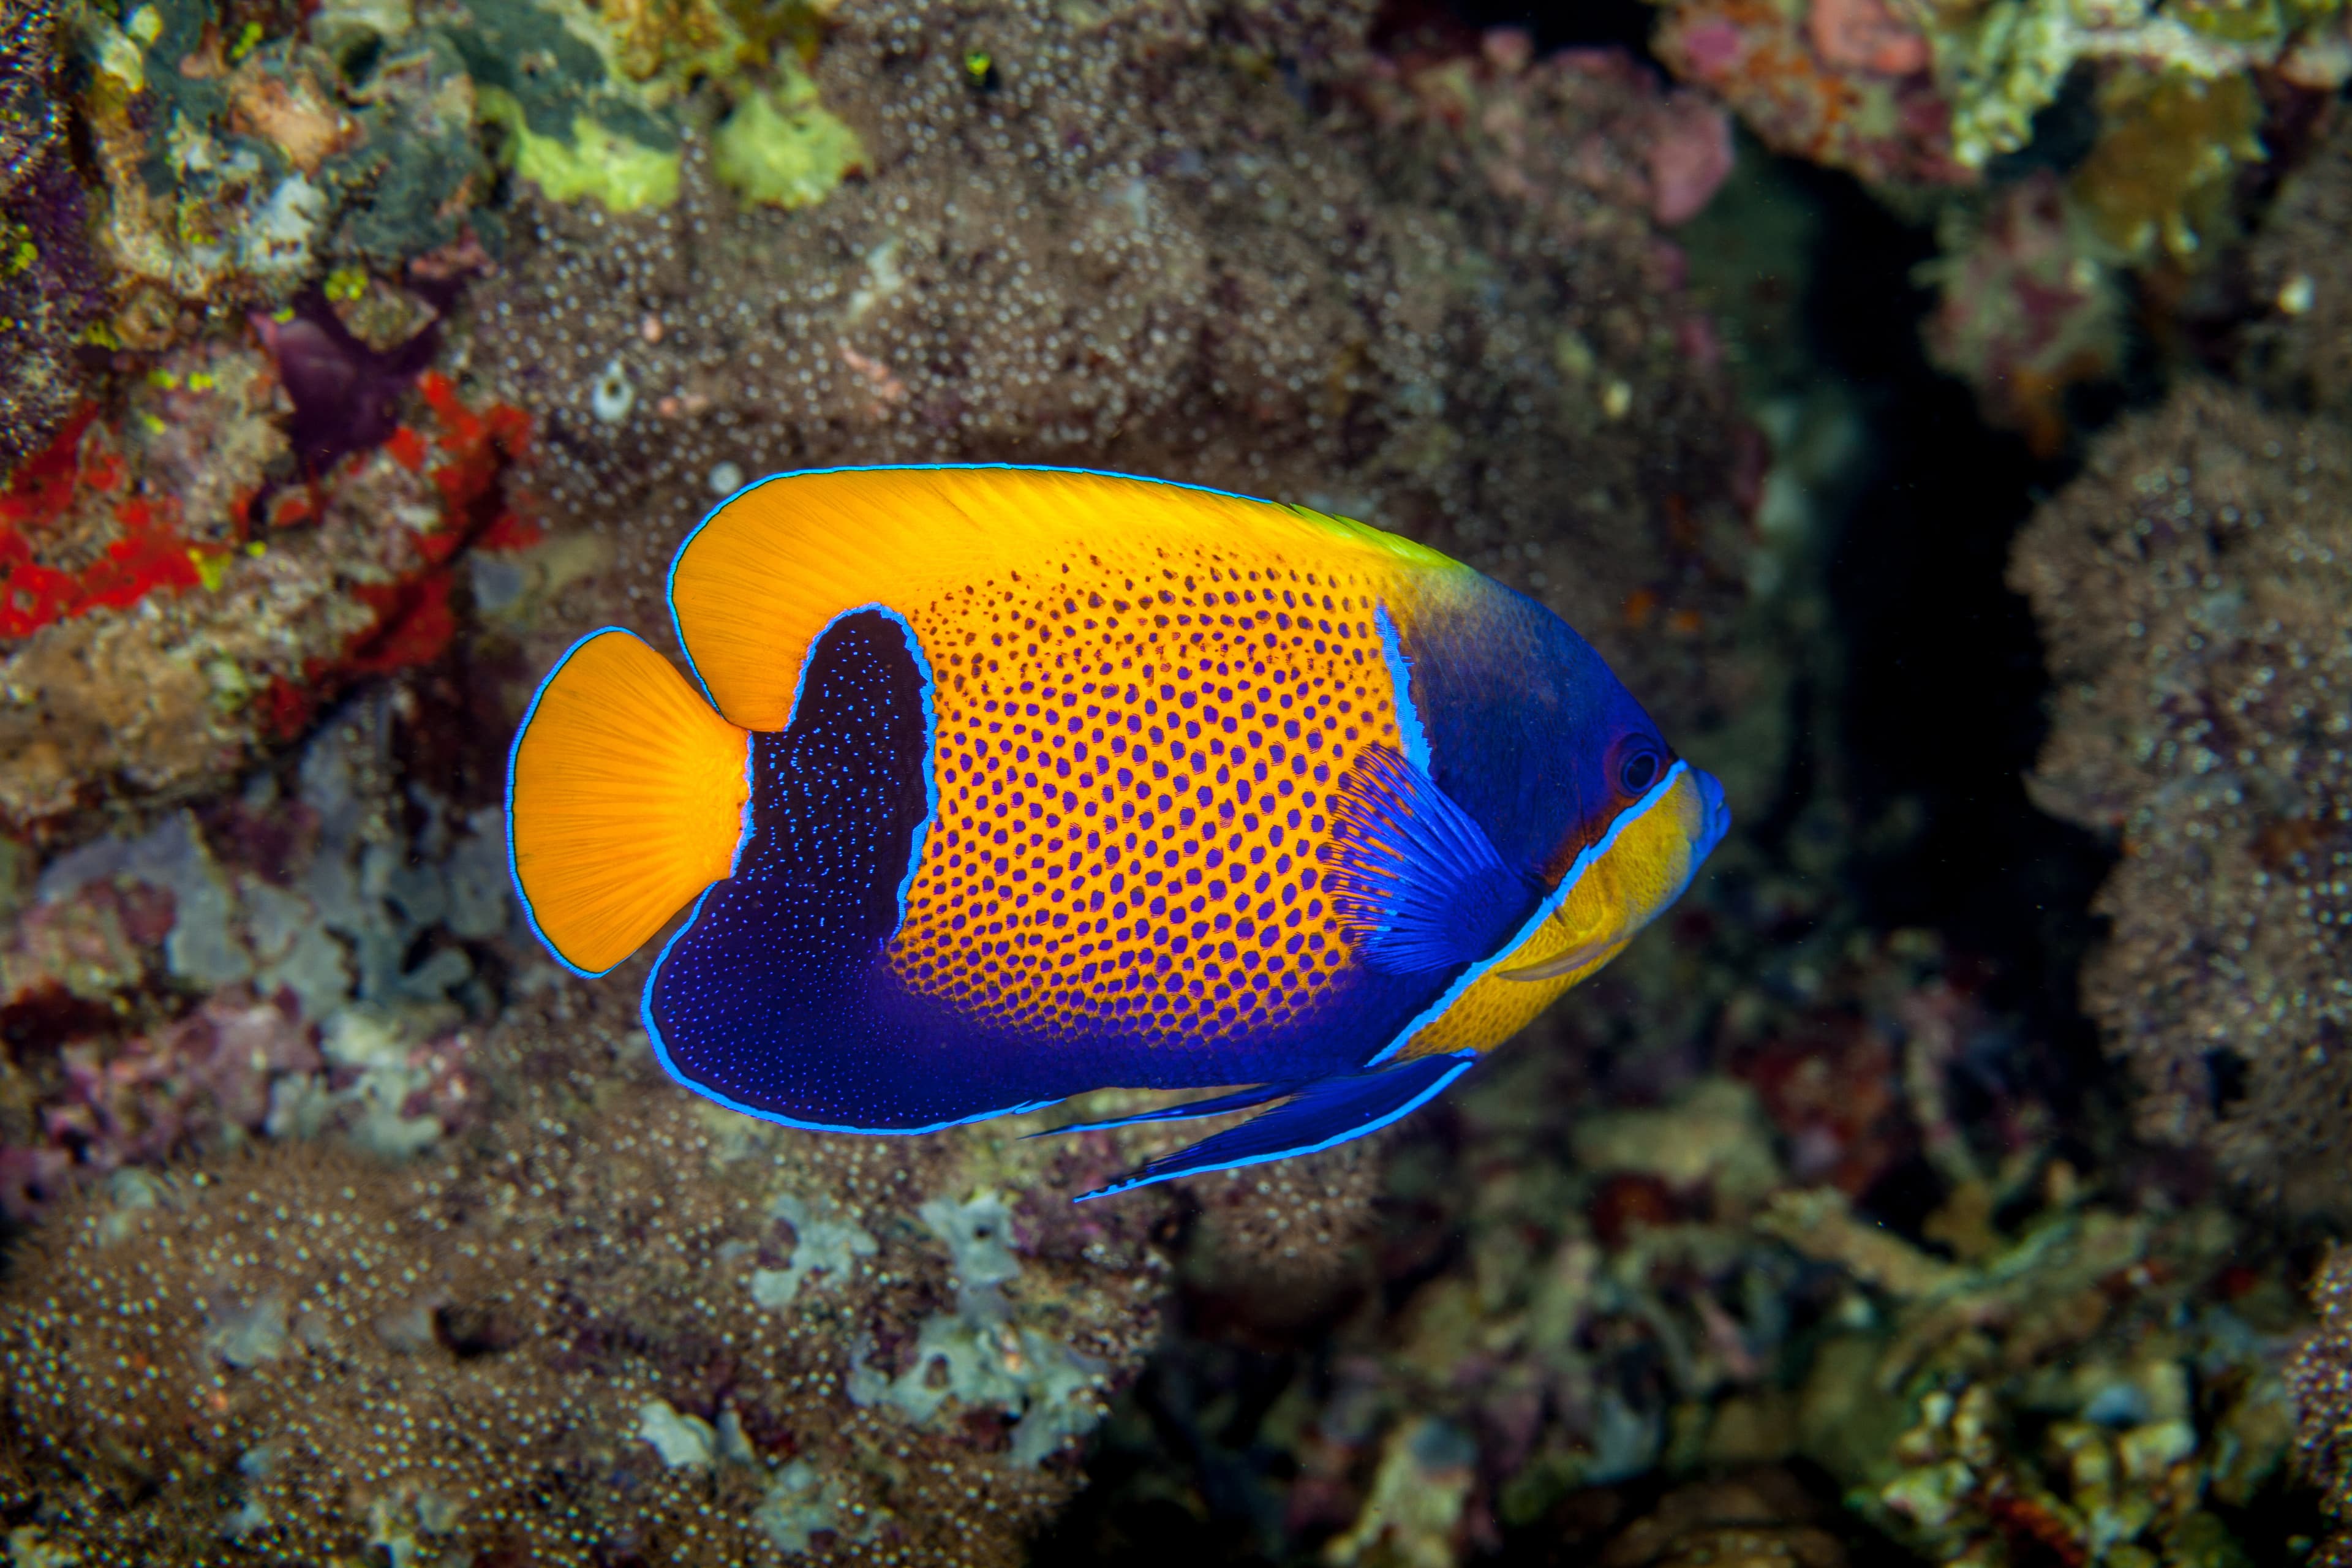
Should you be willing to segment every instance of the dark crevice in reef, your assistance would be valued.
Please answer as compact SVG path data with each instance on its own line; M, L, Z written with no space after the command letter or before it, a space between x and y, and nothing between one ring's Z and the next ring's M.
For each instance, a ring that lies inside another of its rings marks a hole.
M1519 27L1529 32L1538 55L1563 48L1617 47L1648 59L1650 28L1657 11L1648 0L1576 0L1575 4L1533 5L1504 0L1458 0L1449 8L1458 22L1478 30L1499 26Z
M1927 363L1918 326L1930 301L1911 278L1934 251L1932 236L1900 223L1845 177L1799 165L1790 171L1821 207L1823 232L1808 292L1808 331L1824 365L1853 384L1866 421L1867 473L1825 545L1825 583L1843 684L1833 700L1842 789L1857 831L1843 876L1866 926L1930 926L1958 951L1990 965L1987 997L2079 1068L2096 1062L2096 1045L2076 1003L2077 973L2096 928L2088 905L2113 857L2095 837L2038 810L2023 785L2046 735L2048 679L2029 607L2003 582L2012 540L2041 498L2068 479L2080 451L2037 458L2018 436L1986 426L1965 386ZM2113 417L2117 395L2106 390L2073 410L2078 433Z
M1768 860L1787 863L1808 818L1843 821L1835 926L1885 933L1906 926L1934 930L2011 1026L1997 1072L2039 1081L2013 1085L2069 1111L2112 1097L2096 1041L2076 1002L2077 971L2097 931L2088 906L2113 855L2097 838L2037 810L2023 784L2045 736L2047 677L2028 607L2003 582L2011 541L2040 500L2069 477L2081 448L2047 459L1981 420L1969 389L1927 364L1918 330L1929 299L1913 279L1934 236L1897 220L1845 176L1775 160L1771 182L1813 209L1801 314L1811 374L1843 383L1860 416L1862 459L1817 527L1812 566L1829 647L1809 649L1790 700L1801 731L1775 800L1750 829ZM1039 1568L1094 1562L1253 1565L1315 1562L1319 1542L1284 1527L1285 1501L1298 1482L1295 1441L1261 1426L1297 1381L1328 1388L1335 1371L1319 1329L1284 1347L1240 1349L1194 1301L1094 1447L1088 1489L1035 1548ZM1506 1530L1481 1561L1505 1565L1585 1562L1675 1484L1656 1475L1621 1487L1589 1489L1531 1525ZM1633 4L1537 11L1507 5L1456 5L1454 25L1529 26L1539 48L1643 42L1645 8ZM1840 1505L1834 1482L1799 1461L1783 1468L1856 1567L1915 1561ZM1912 1234L1945 1196L1945 1180L1916 1157L1894 1163L1860 1205L1876 1219ZM2133 397L2109 387L2070 408L2078 432L2096 428ZM1391 7L1400 34L1431 24L1429 13ZM1453 1234L1433 1251L1454 1258L1465 1237ZM1420 1135L1445 1138L1442 1121Z
M1372 47L1391 53L1406 52L1414 41L1465 46L1488 29L1506 27L1526 31L1538 57L1570 48L1617 48L1643 60L1665 76L1649 51L1649 36L1655 11L1648 0L1579 0L1578 4L1538 6L1496 0L1386 0L1370 30Z

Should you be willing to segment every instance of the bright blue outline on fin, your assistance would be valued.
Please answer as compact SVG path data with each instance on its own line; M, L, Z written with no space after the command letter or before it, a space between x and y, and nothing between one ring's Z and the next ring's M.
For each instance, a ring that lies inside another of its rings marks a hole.
M1692 771L1687 761L1678 759L1646 795L1619 814L1601 838L1580 853L1551 894L1542 900L1519 931L1499 946L1494 953L1466 968L1449 987L1402 1028L1390 1043L1364 1064L1369 1069L1391 1061L1420 1030L1439 1018L1475 984L1528 940L1557 910L1592 866L1612 848L1622 832L1658 805L1671 791L1677 779Z
M1024 1135L1028 1138L1038 1138L1208 1117L1247 1109L1297 1093L1315 1079L1280 1081L1103 1121L1066 1124Z
M544 694L572 657L588 643L609 634L625 635L649 647L647 640L629 627L614 625L600 627L578 638L565 649L539 683L510 740L505 776L504 826L509 881L531 932L555 961L573 975L583 978L601 978L627 961L626 957L601 971L587 971L572 963L556 947L542 928L519 875L514 845L514 769L522 740L532 721ZM751 837L754 752L746 730L744 774L747 789L737 844L730 858L729 876L733 876Z
M1417 765L1394 749L1375 742L1360 753L1357 763L1326 799L1334 825L1333 843L1344 846L1324 869L1321 887L1348 921L1350 908L1376 916L1370 933L1357 940L1368 967L1388 973L1430 973L1475 961L1485 953L1461 952L1475 889L1502 881L1515 904L1538 885L1507 868L1483 827ZM1339 833L1368 812L1380 822L1371 831ZM1385 812L1375 790L1395 808Z
M650 1010L656 984L672 949L693 927L712 889L708 888L697 898L685 921L662 946L641 994L639 1016L657 1061L675 1082L701 1097L743 1115L803 1131L876 1136L918 1136L1000 1117L1024 1113L1059 1104L1066 1096L1030 1101L919 1127L908 1128L881 1128L809 1121L745 1104L688 1078L677 1067Z
M1380 1131L1420 1108L1443 1091L1478 1062L1475 1055L1456 1056L1458 1065L1411 1100L1385 1116L1317 1143L1265 1154L1254 1155L1222 1164L1177 1170L1126 1180L1075 1197L1072 1203L1083 1203L1180 1177L1207 1174L1316 1153ZM1167 1158L1180 1158L1186 1151L1179 1150Z
M1433 781L1431 750L1411 695L1411 660L1402 650L1400 633L1384 605L1375 604L1374 618L1393 691L1393 703L1402 752L1407 761Z

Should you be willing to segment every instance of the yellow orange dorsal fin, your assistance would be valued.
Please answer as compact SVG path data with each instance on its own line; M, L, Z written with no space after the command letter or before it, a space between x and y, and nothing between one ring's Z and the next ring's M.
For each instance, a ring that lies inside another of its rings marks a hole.
M576 643L543 682L515 738L509 762L508 816L511 868L529 916L548 944L575 970L599 974L624 960L707 886L729 875L741 833L748 793L749 734L717 713L666 658L632 633L608 627Z
M1396 535L1311 510L1171 483L1083 470L1002 467L913 467L826 470L775 477L733 497L690 535L672 568L669 596L681 642L711 699L728 718L752 730L779 731L790 718L801 664L814 637L840 612L878 604L908 612L941 591L1108 539L1212 542L1236 537L1289 539L1318 553L1366 552L1408 564L1458 567L1447 558Z

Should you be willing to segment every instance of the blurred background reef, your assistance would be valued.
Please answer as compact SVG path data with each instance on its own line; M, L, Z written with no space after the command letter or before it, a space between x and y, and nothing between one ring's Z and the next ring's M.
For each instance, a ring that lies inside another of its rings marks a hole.
M0 0L0 1542L11 1563L772 1563L2155 1568L2351 1562L2352 1162L2352 23L2342 0ZM664 1080L635 1015L643 961L598 984L563 975L520 926L499 813L506 741L540 670L590 626L656 627L669 553L714 500L768 471L893 461L1019 461L1128 470L1303 502L1413 535L1549 604L1591 638L1687 753L1727 781L1738 826L1677 910L1444 1103L1368 1144L1075 1207L1066 1201L1175 1134L1021 1141L1043 1118L890 1142L795 1134L722 1113Z

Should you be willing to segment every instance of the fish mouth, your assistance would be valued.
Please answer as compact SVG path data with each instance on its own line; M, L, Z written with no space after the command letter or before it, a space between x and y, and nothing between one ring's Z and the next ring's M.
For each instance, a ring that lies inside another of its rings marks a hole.
M1603 840L1607 848L1572 874L1578 880L1556 895L1559 901L1544 926L1563 928L1575 938L1566 949L1526 964L1496 970L1501 978L1528 983L1557 979L1578 972L1610 955L1681 896L1699 867L1727 833L1732 816L1720 781L1684 761L1675 763L1674 772L1651 798L1626 812Z
M1703 812L1700 828L1693 847L1692 866L1694 870L1706 859L1727 834L1732 822L1732 816L1723 786L1716 775L1694 767L1690 773L1699 793Z

